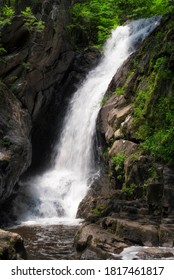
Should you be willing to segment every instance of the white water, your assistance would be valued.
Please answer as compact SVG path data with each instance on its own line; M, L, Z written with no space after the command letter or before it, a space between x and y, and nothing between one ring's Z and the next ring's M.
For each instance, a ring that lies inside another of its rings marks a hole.
M172 255L173 254L174 256L174 248L166 247L160 247L134 246L129 246L131 247L124 248L122 252L119 254L113 254L113 256L115 256L122 259L122 260L147 259L151 260L154 259L174 259ZM171 252L171 256L170 254ZM168 253L168 257L167 255Z
M58 220L60 222L65 221L70 221L75 218L78 206L80 202L87 192L93 177L99 172L95 167L93 152L93 143L95 131L96 119L101 105L101 101L107 89L108 85L116 71L144 38L158 25L159 19L143 19L133 22L126 26L119 27L113 32L111 37L106 44L103 57L99 65L87 75L86 79L74 95L70 104L67 116L64 122L64 128L59 142L56 148L56 159L52 168L40 176L35 177L26 182L21 184L22 191L16 202L14 209L16 214L20 220L27 221L33 220L38 222L47 221L54 223Z

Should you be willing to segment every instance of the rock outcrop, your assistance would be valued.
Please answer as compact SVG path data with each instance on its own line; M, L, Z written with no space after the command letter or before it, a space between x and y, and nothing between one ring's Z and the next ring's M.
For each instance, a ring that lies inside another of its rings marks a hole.
M22 239L18 234L2 230L0 230L0 260L18 260L27 259L27 255L26 251L24 247L23 241Z
M21 103L9 89L1 82L0 87L0 100L1 98L0 107L0 185L0 198L1 204L5 202L13 192L13 188L19 177L23 172L27 169L31 162L31 145L30 140L31 120L30 116L27 110L23 108Z
M174 35L173 30L174 20L173 16L167 16L163 18L160 26L144 41L136 53L131 56L117 72L110 84L106 93L105 102L101 110L97 125L103 145L102 175L93 185L85 198L80 204L77 216L85 219L91 223L97 223L98 230L100 229L113 234L124 242L131 242L132 244L154 246L168 246L172 247L174 243L173 232L174 234L174 209L173 205L174 187L173 174L174 172L172 151L165 150L168 140L160 140L153 147L153 142L148 142L150 138L156 140L156 136L158 132L164 133L171 129L172 125L171 120L173 114L169 104L167 111L162 104L172 102L173 94L174 90L173 85L174 70L173 63L173 47L168 47L173 45ZM82 227L81 238L85 235ZM167 152L171 160L167 158Z

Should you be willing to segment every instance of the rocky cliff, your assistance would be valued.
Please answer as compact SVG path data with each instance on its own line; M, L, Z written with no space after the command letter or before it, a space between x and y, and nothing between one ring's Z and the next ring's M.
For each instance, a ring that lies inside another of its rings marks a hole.
M102 164L102 174L98 181L94 183L89 192L79 206L78 216L87 220L89 225L84 225L79 234L79 242L84 241L89 234L93 236L91 248L100 249L104 252L118 252L120 242L152 246L173 246L174 242L173 236L174 228L174 207L173 203L174 193L173 140L173 100L174 70L173 49L174 31L173 33L174 20L173 16L164 16L159 27L146 39L136 53L131 56L117 72L110 83L103 102L98 121L98 130L103 143ZM105 237L99 234L105 230ZM92 223L97 223L94 231Z
M0 105L0 151L0 176L1 180L0 191L0 206L5 204L14 191L14 187L20 176L32 164L30 170L38 171L42 168L44 164L49 164L51 149L54 139L57 139L61 128L61 120L66 111L66 104L71 95L76 88L76 86L99 56L98 52L92 49L87 50L83 53L74 49L74 47L71 43L69 30L70 16L69 9L71 5L71 1L65 0L60 1L56 0L44 0L42 6L42 13L40 7L37 16L41 18L45 25L44 31L39 32L26 26L24 17L19 15L13 18L11 24L4 26L1 31L1 44L6 52L1 58L1 67L0 71L1 81L0 95L2 101Z
M32 149L31 140L33 145L33 149L38 149L38 153L40 152L37 141L40 141L40 146L44 145L44 140L43 135L48 126L47 121L50 117L48 112L55 95L55 89L61 82L74 56L70 45L67 41L65 34L65 27L68 22L68 13L69 1L44 1L42 9L42 17L45 22L45 30L39 33L28 29L22 16L17 16L12 19L12 23L4 27L1 31L1 43L7 52L1 59L1 68L0 72L1 78L1 113L1 121L0 125L1 129L1 184L0 188L1 192L0 203L4 202L13 192L13 188L19 177L31 164ZM39 130L39 140L35 140L36 129Z

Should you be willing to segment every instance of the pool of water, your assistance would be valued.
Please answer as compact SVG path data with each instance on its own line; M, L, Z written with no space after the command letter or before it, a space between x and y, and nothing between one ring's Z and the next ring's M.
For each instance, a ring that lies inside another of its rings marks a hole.
M73 245L74 241L74 237L78 227L77 225L23 225L9 230L17 233L21 235L24 240L24 245L27 251L28 259L31 260L53 260L76 259L76 251Z

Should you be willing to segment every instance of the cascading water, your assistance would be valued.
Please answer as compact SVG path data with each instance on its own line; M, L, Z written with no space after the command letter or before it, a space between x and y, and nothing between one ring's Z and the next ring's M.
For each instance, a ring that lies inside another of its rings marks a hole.
M69 219L74 219L79 203L85 195L90 185L92 177L99 171L95 168L93 152L93 142L95 131L96 119L101 106L101 101L107 89L108 85L116 71L144 38L158 25L160 18L143 19L135 21L123 27L119 27L113 32L111 37L105 45L103 58L98 66L88 74L85 80L74 95L69 105L69 109L65 119L61 138L56 148L56 158L53 167L42 175L32 178L28 181L22 183L21 192L16 201L14 206L15 212L20 220L50 220L54 223L56 217L59 221Z

